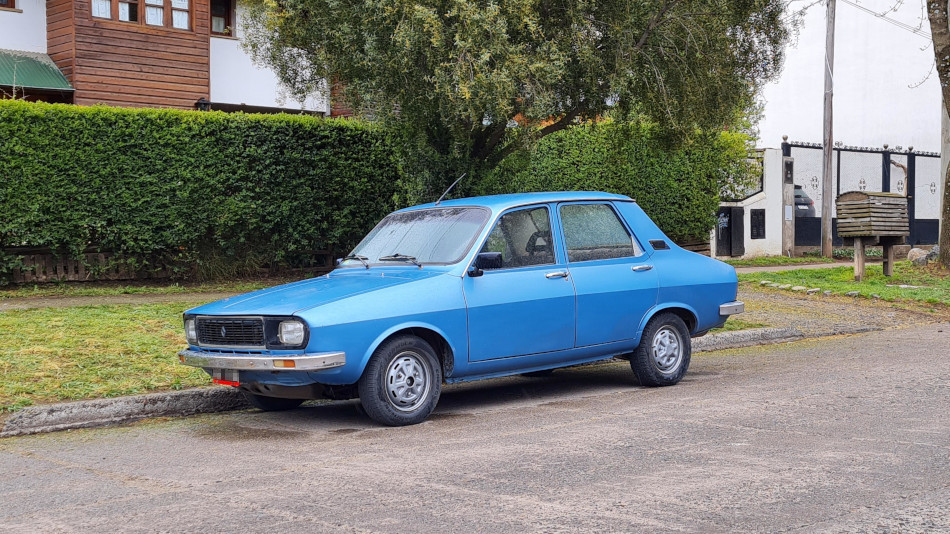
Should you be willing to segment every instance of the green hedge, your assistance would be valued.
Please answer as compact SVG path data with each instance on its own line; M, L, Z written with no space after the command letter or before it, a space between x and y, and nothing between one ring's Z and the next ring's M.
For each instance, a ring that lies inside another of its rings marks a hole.
M477 185L480 194L565 190L594 190L625 194L635 199L665 233L678 242L707 240L714 223L721 188L731 181L747 179L747 136L733 132L698 133L689 143L671 147L654 126L642 124L622 124L607 122L570 128L542 138L535 151L512 155Z
M48 247L60 254L75 257L87 249L115 252L124 263L139 269L159 269L170 265L183 276L208 277L239 274L265 266L294 266L308 260L311 251L331 248L344 252L393 207L400 172L386 135L372 126L354 121L337 121L297 115L255 115L37 104L0 100L0 250L12 247ZM0 252L0 282L17 263L16 256Z

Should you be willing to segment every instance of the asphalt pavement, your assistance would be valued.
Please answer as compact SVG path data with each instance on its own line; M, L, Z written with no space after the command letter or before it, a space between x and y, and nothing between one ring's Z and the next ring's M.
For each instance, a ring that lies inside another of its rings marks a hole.
M420 426L379 428L358 412L355 401L322 403L279 414L248 411L151 421L131 425L0 439L0 532L179 532L183 531L372 532L414 531L419 532L732 532L931 532L950 531L950 354L946 351L950 323L935 324L697 354L683 383L667 388L636 387L629 365L619 362L561 370L546 378L514 377L446 387L434 416Z

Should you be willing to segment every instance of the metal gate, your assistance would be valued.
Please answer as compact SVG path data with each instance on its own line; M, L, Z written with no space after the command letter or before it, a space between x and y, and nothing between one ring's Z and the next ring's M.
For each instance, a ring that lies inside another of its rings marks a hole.
M938 237L939 215L940 154L931 152L917 152L910 148L905 150L901 147L879 149L864 147L838 146L833 149L833 186L832 211L836 213L835 199L841 193L849 191L875 191L899 193L907 196L910 225L908 244L936 244ZM783 155L794 157L793 181L814 201L815 217L795 217L795 246L821 246L821 218L822 190L821 183L823 152L821 144L792 142L782 144ZM839 247L843 243L837 236L837 218L832 218L832 244Z

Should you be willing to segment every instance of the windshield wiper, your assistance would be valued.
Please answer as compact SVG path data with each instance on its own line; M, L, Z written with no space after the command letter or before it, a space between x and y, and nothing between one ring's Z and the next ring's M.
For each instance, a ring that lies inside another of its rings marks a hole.
M370 269L368 261L367 263L368 258L364 256L356 254L352 254L343 258L343 260L358 260L363 264L366 269Z
M383 261L398 261L410 263L414 264L421 268L422 264L418 262L414 256L404 255L399 253L395 253L387 256L382 256L377 259Z

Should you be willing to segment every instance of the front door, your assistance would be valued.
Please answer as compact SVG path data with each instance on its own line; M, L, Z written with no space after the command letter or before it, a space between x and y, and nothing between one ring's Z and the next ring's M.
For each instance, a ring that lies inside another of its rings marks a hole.
M480 252L501 252L503 261L502 268L486 270L481 277L464 276L463 289L468 309L470 362L571 349L574 345L575 299L573 287L564 262L557 262L552 234L550 211L547 205L510 210L499 219Z

